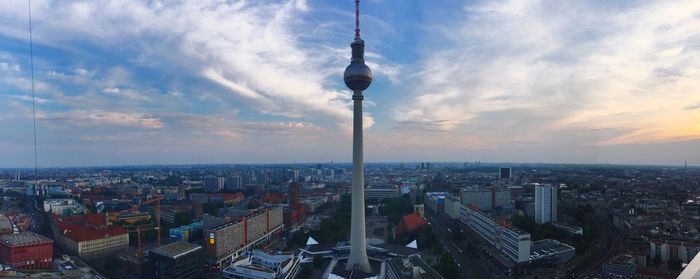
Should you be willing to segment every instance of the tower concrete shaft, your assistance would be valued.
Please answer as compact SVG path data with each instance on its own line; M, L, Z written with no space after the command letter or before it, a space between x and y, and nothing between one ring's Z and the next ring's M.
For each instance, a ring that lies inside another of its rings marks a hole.
M351 226L350 252L348 261L346 266L346 270L351 270L357 266L357 269L364 272L370 273L371 271L367 255L365 232L365 211L364 188L363 138L363 121L362 104L363 96L361 90L355 90L353 96L353 156L352 179L352 203Z

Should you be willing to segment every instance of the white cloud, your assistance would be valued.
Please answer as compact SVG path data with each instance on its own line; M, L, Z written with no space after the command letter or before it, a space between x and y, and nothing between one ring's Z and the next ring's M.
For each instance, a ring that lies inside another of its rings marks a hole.
M274 1L172 1L167 3L155 2L130 2L105 0L66 3L59 1L40 1L34 4L35 38L37 43L61 46L84 42L110 48L130 49L139 53L136 61L164 64L204 77L240 96L263 113L293 117L329 117L343 127L348 126L351 120L349 93L342 91L337 72L345 67L349 59L349 47L342 52L327 52L335 46L323 41L307 44L297 34L310 24L301 19L314 8L305 1L296 0L280 2ZM20 29L25 27L13 21L26 13L26 7L16 3L0 13L6 20L0 20L0 33L24 39ZM128 72L117 69L108 75L109 86L121 86L120 82L129 79ZM375 66L390 78L395 79L398 67L390 65ZM78 76L85 76L90 72L82 67L73 71ZM370 116L366 126L371 126L373 122ZM335 74L331 79L328 73Z
M638 2L633 6L617 5L603 1L510 1L479 1L466 5L462 16L453 21L438 20L439 25L426 27L432 39L442 43L424 58L417 76L418 80L410 99L395 108L393 116L404 127L429 126L439 130L491 138L493 133L493 144L524 138L539 142L566 129L595 129L613 126L624 127L630 135L594 139L582 144L612 143L613 138L628 139L630 143L700 136L695 126L700 120L699 116L682 109L697 100L695 92L700 92L700 17L700 1L654 1ZM604 122L596 121L619 112L636 116Z

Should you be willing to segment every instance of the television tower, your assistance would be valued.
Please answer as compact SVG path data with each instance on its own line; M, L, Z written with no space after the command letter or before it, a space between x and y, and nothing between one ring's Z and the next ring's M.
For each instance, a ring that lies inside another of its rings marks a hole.
M364 182L363 143L363 130L362 109L363 91L368 88L371 83L373 77L371 71L364 61L364 41L360 38L359 19L359 0L356 0L356 21L355 36L354 40L351 44L352 54L350 65L345 69L344 76L344 81L347 87L353 91L352 99L353 103L353 156L352 179L352 203L351 226L350 252L346 267L346 271L356 269L368 273L372 272L368 259L367 254L365 234L365 215Z

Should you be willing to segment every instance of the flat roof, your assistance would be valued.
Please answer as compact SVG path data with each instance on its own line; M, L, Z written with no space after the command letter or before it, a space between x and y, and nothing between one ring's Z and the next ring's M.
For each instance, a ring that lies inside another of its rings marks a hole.
M571 250L575 250L575 248L563 243L550 239L542 239L544 240L535 241L531 242L531 255L535 255L540 256L546 255L554 253L560 253L565 252Z
M203 249L201 246L187 242L181 241L171 243L151 250L150 252L154 253L174 259L199 250Z
M9 234L0 236L0 242L8 246L20 246L45 242L52 242L52 240L48 238L38 234L31 232L25 232L27 231L16 234Z
M12 230L12 224L9 219L5 214L0 214L0 229L7 229Z
M621 254L611 260L607 262L607 264L612 265L625 266L629 267L634 266L634 257L630 255L626 254Z

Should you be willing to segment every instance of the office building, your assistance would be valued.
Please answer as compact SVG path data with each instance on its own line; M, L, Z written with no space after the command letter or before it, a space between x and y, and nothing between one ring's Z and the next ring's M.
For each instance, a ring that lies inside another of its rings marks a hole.
M497 188L486 189L472 188L465 188L460 191L461 204L470 204L482 210L489 210L502 207L510 204L511 198L511 192L509 189Z
M12 234L0 235L0 261L5 264L11 264L17 269L21 270L34 269L50 269L52 266L53 240L32 232L22 232L17 234Z
M178 241L150 250L149 254L149 262L151 263L152 277L156 279L176 278L181 279L198 278L202 278L202 260L203 248L198 245L182 241Z
M284 226L283 223L283 211L282 207L277 205L264 208L264 210L244 217L239 220L234 220L208 229L207 242L207 250L211 258L221 261L232 256L237 256L238 252L245 248L263 241L280 232ZM203 223L207 222L207 226L216 223L216 217L212 218L203 218ZM219 220L224 222L224 219Z
M557 188L559 187L548 185L537 185L535 188L535 222L538 224L543 224L553 222L557 222Z
M385 186L373 186L365 188L365 199L369 199L374 198L381 200L389 198L395 198L400 196L400 190L396 186L390 185Z
M224 189L225 185L225 178L223 177L218 177L208 176L204 178L204 186L207 192L209 192L213 193L218 192L223 189Z
M241 177L238 175L233 175L235 176L230 176L226 178L225 185L225 189L228 191L239 191L243 189L242 184Z
M497 220L490 216L480 211L475 206L469 205L462 205L461 210L460 221L467 226L493 248L499 251L507 258L517 263L523 263L530 260L531 239L530 234L510 225L510 224L501 220Z
M458 198L451 195L447 195L445 199L444 211L446 215L448 215L450 218L455 220L459 219L461 211L461 203L459 199Z

